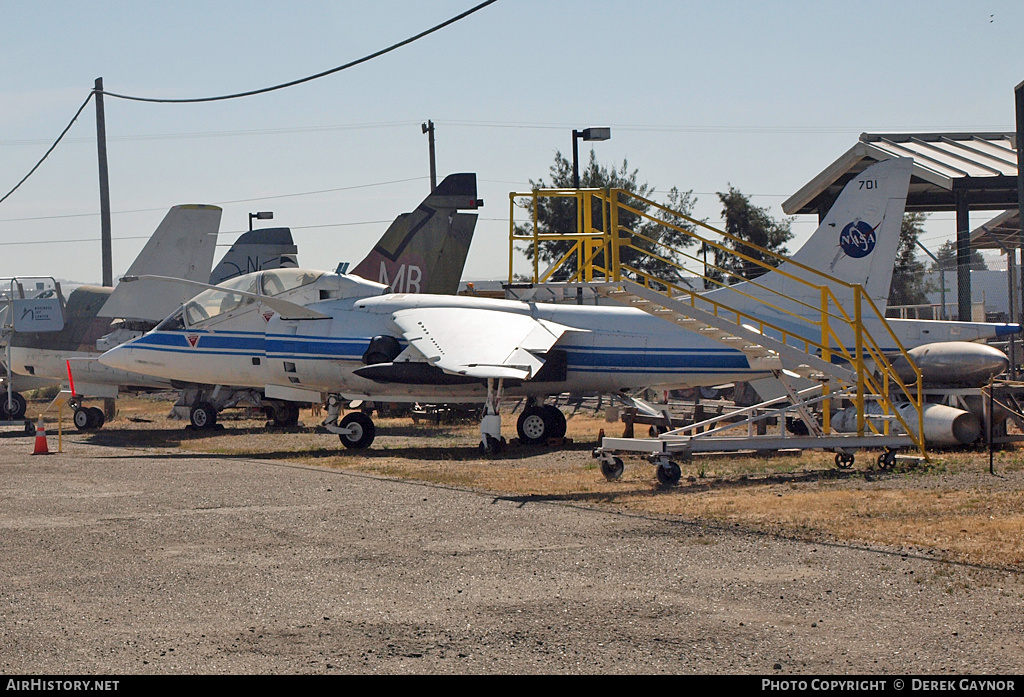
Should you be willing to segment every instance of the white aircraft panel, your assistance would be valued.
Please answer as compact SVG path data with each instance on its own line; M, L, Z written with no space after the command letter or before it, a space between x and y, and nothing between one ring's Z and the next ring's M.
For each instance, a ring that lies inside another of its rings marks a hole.
M393 319L402 331L405 339L424 355L429 362L450 373L486 378L507 378L530 379L544 363L533 354L547 351L568 328L551 322L537 320L527 315L468 308L417 308L395 312Z

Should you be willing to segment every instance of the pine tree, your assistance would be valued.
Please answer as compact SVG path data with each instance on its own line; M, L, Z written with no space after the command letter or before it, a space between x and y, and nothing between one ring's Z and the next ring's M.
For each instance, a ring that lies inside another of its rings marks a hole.
M647 274L672 282L680 282L683 276L675 266L682 264L682 256L678 250L690 246L694 240L685 234L630 211L620 209L618 221L620 228L634 232L631 242L637 249L625 246L620 248L620 263ZM580 188L599 188L607 192L613 188L623 189L650 200L654 188L641 180L637 169L630 170L625 159L618 170L599 165L592 149L588 164L580 174ZM538 231L540 235L575 232L576 224L575 199L564 197L540 197L538 201ZM573 164L557 151L550 172L550 182L530 180L532 189L573 189ZM691 231L694 227L683 218L665 212L632 198L627 204L641 213ZM673 186L662 205L671 210L689 216L696 201L691 191L682 192ZM570 241L548 240L538 243L538 256L541 261L552 263L560 259L573 246ZM525 205L531 214L531 222L515 226L517 235L532 235L532 202ZM600 203L595 200L592 212L593 227L603 231ZM564 269L554 275L552 280L563 280L571 274L572 269ZM529 259L533 259L535 249L531 246L522 250ZM603 257L594 261L603 265Z

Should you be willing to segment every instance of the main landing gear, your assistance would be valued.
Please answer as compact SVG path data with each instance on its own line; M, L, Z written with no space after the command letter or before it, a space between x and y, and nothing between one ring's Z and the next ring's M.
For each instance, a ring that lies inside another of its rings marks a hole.
M12 392L9 394L5 391L0 392L0 421L17 421L23 419L25 415L27 406L25 398L19 392Z
M85 407L79 402L68 402L73 409L73 422L76 428L80 431L87 431L96 430L103 427L105 420L105 416L103 410L97 407Z
M536 444L545 443L552 439L564 438L566 431L566 421L562 411L552 405L536 405L531 399L517 421L517 431L521 444Z
M327 418L320 424L329 431L338 435L343 446L350 449L361 449L369 447L375 438L375 427L371 417L361 412L352 412L342 417L342 408L345 401L341 395L330 395L327 402ZM532 398L518 419L517 430L520 442L524 444L538 444L565 437L567 421L561 410L552 405L538 405ZM503 391L503 379L488 379L487 384L488 391L480 424L480 439L478 447L481 452L494 455L501 452L507 443L501 434L501 421L500 408ZM619 465L621 475L621 459Z

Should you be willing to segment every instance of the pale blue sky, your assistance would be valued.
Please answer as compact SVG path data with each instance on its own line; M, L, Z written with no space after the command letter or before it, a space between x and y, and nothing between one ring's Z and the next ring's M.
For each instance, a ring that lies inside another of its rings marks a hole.
M395 215L412 209L428 190L427 141L419 125L430 118L436 123L438 172L476 171L484 204L466 274L468 278L502 278L507 270L508 193L546 175L556 150L570 153L572 128L611 126L612 140L594 145L602 164L627 163L661 191L676 186L696 192L698 217L719 218L716 193L732 184L781 217L780 203L852 145L862 131L1013 130L1013 87L1024 78L1024 3L1000 0L989 2L660 2L501 0L447 29L364 65L303 85L255 97L208 104L164 105L106 99L115 274L125 270L171 204L212 203L224 207L221 243L229 243L248 226L248 211L274 210L274 224L293 228L303 266L326 268L361 258ZM211 96L265 87L327 70L411 36L476 4L473 0L348 2L132 2L0 0L0 196L22 178L68 122L99 76L111 92L170 98ZM26 185L0 206L0 276L42 274L93 282L101 277L94 109L90 104L64 142ZM953 233L952 214L935 215L924 241L935 248ZM815 222L802 218L793 226L800 240L812 232ZM10 244L59 239L56 244Z

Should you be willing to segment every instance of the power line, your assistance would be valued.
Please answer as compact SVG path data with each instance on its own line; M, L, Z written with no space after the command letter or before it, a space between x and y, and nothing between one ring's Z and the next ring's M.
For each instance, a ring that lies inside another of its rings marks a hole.
M233 130L227 131L208 131L107 136L108 142L156 141L163 140L258 136L313 133L332 131L389 128L421 124L419 120L314 126L304 126L262 129ZM0 141L0 147L37 145L49 142L41 139L34 140L16 140ZM95 139L86 137L68 138L66 143L92 143Z
M103 94L112 97L135 101L155 103L194 103L219 101L257 95L286 88L307 82L336 73L363 63L386 54L446 27L492 4L498 0L488 0L458 15L416 35L371 54L337 67L317 74L269 87L232 94L213 97L176 99L138 97L109 92L104 89Z
M0 199L0 204L12 194L34 173L61 141L65 135L76 121L78 117L92 98L93 95L91 91L69 123L39 161L36 164L12 189Z
M396 180L311 191L266 196L226 201L215 201L210 205L228 205L232 204L283 198L294 197L361 189L424 180L427 176L419 176ZM0 219L0 222L25 222L99 216L98 212L84 213L4 219ZM121 210L111 212L115 215L161 211L165 211L167 207L155 207L153 208Z

